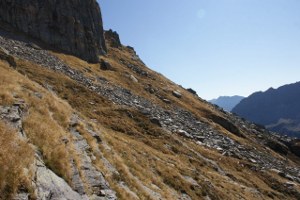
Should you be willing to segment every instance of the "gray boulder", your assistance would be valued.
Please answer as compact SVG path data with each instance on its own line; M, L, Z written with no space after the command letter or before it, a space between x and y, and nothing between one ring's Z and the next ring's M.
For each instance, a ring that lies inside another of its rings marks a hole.
M113 71L114 69L109 62L106 61L102 59L100 61L100 69L104 70L108 70Z
M36 171L36 178L37 198L43 200L53 200L57 199L66 200L82 200L87 199L89 198L80 195L71 188L63 179L59 177L45 166L43 162L37 160Z
M182 94L178 91L172 91L173 96L178 97L176 98L181 98L182 96Z

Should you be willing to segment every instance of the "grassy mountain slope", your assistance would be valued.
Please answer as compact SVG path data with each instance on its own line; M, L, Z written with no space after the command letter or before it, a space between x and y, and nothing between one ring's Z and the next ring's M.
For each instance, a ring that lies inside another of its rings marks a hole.
M109 198L108 190L115 191L118 199L300 199L299 158L292 151L299 151L299 143L291 143L229 113L222 111L145 66L132 48L122 46L118 48L108 46L108 55L101 56L102 64L90 64L78 58L47 49L45 45L19 35L22 40L2 35L0 39L1 48L0 77L0 123L0 144L7 143L0 151L0 198L5 199L26 194L31 199L40 199L39 184L34 184L34 179L39 179L38 175L31 173L37 171L34 162L40 161L58 177L63 179L71 189L85 198L93 199L95 196ZM99 186L100 192L89 178L100 172L109 184ZM11 113L6 108L13 110L14 106L18 108L20 116L10 117Z

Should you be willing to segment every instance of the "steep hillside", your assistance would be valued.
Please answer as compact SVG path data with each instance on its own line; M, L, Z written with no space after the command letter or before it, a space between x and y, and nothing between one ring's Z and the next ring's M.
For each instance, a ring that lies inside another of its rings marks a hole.
M239 103L240 103L241 100L245 98L245 97L234 95L236 96L221 96L216 99L213 99L209 101L209 102L218 106L229 112Z
M184 200L197 199L300 199L300 141L275 135L230 113L225 112L210 104L147 67L140 59L132 47L123 46L116 32L111 31L105 32L107 53L98 57L101 62L92 64L81 59L54 49L41 41L33 39L6 24L0 32L0 199L79 199L179 199Z
M300 82L283 86L276 89L271 88L264 92L258 92L251 95L247 98L241 101L233 110L233 112L247 119L252 121L266 126L270 130L278 132L282 134L286 134L291 136L300 137L300 112L299 114L300 106Z

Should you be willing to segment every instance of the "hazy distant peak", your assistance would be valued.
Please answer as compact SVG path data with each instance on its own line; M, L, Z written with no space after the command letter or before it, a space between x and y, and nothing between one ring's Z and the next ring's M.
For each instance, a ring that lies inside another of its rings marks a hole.
M221 107L225 110L230 112L241 100L245 98L245 97L237 95L233 95L235 96L221 96L215 99L209 100L209 102L219 106L220 107Z

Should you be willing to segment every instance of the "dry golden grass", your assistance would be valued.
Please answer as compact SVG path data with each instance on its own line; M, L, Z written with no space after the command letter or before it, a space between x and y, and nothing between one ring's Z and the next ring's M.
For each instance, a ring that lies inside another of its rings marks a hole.
M0 104L12 104L15 98L24 100L26 105L27 113L23 123L23 127L31 143L38 147L41 152L47 166L60 176L67 180L70 180L70 161L71 156L69 153L69 147L62 142L63 137L69 138L70 137L68 133L69 120L72 113L71 107L66 103L47 91L37 84L13 70L3 63L1 63L0 74L0 80L4 83L0 85L1 89L0 94L6 98L1 98ZM36 93L40 94L41 97L37 96Z
M174 105L179 106L191 112L198 118L216 128L222 132L226 133L229 138L236 139L242 143L247 143L247 140L244 140L227 131L221 126L212 120L216 116L222 116L222 114L209 105L199 98L195 98L195 96L163 76L151 70L138 61L131 59L134 55L132 51L124 47L121 49L110 48L107 56L102 56L101 58L109 62L115 70L113 71L100 70L99 64L90 64L75 57L57 53L53 53L74 69L82 71L86 76L95 78L98 76L103 77L112 83L123 87L129 90L133 93L143 97L168 110ZM122 65L121 60L136 66L138 66L149 73L151 77L140 76L133 71L129 69L123 64ZM144 89L149 85L150 85L157 90L155 94L151 94ZM171 94L175 90L182 92L182 98L178 99ZM138 83L134 83L126 74L133 74L139 81ZM165 104L159 97L165 98L171 100L172 105L167 104ZM102 114L100 111L96 115ZM85 70L89 68L89 71Z
M147 187L161 194L164 199L178 199L178 192L185 192L195 199L200 199L203 192L200 188L194 187L181 176L188 175L193 168L185 155L188 151L187 149L183 148L179 145L173 144L171 139L164 142L166 143L174 145L177 153L175 153L165 148L163 142L161 144L159 139L149 146L141 141L137 141L134 137L116 133L111 133L107 134L104 134L106 139L114 151L114 153L108 152L105 156L115 165L121 175L117 177L113 174L109 179L112 186L117 190L121 190L117 183L118 180L124 181L130 188L133 191L142 199L148 199L149 193L142 187L141 183ZM200 159L195 165L205 165ZM201 182L199 178L199 184ZM157 187L153 187L154 184Z
M72 154L72 146L66 147L61 142L61 138L70 135L67 130L72 109L80 113L83 120L95 119L97 123L93 124L94 128L101 130L104 141L108 144L109 148L97 143L86 130L87 124L78 124L76 128L90 144L93 154L99 146L103 155L95 154L97 158L95 163L99 170L103 172L113 189L117 191L119 199L135 199L130 190L141 199L152 199L149 189L161 195L163 199L178 199L181 193L186 193L193 199L204 199L207 195L212 199L282 199L282 194L274 190L271 185L267 183L267 178L250 169L251 163L244 162L233 158L224 157L214 150L196 144L192 141L169 133L151 123L149 119L134 109L115 105L103 97L96 94L62 74L56 73L31 63L18 60L17 70L28 77L28 79L41 85L50 84L58 97L50 96L44 92L43 100L32 96L27 96L22 93L18 95L25 99L29 104L29 114L24 123L25 127L32 142L39 147L48 163L49 167L68 180L69 168L69 157L75 158L78 167L80 164L80 159ZM142 68L151 74L151 78L139 76L118 61L121 59L133 64L141 66L139 62L131 59L132 52L122 49L110 49L109 54L103 58L112 64L116 71L102 71L98 65L92 65L72 56L54 53L75 69L83 71L88 77L102 76L114 84L119 85L167 109L174 105L178 105L192 112L195 116L211 125L221 132L243 144L249 143L248 138L240 138L226 130L211 119L215 116L222 116L222 114L209 105L205 103L161 75L146 68ZM0 99L2 104L11 103L13 98L10 92L0 90ZM101 156L105 157L117 170L120 174L112 173L102 161ZM12 90L16 91L20 90L18 84L24 86L26 81L15 85L7 76L5 81ZM151 94L143 89L149 84L158 90L156 94ZM139 83L133 83L123 74L134 74L138 79ZM220 174L214 165L207 160L213 160L225 171L225 175ZM179 90L184 95L180 100L172 95L172 90ZM172 101L171 105L165 104L156 96L161 96ZM36 90L37 86L28 85L24 88L28 91ZM130 191L123 188L119 183L121 181L125 182ZM255 188L264 196L259 197L255 196ZM275 177L275 181L280 181L280 177ZM259 149L259 144L252 144ZM94 106L88 102L95 102Z
M24 128L31 142L36 145L40 149L38 149L42 154L46 165L51 169L58 175L62 177L68 181L70 177L70 156L66 146L61 140L67 135L65 131L60 127L49 117L48 119L44 116L38 113L38 111L33 109L28 110L31 114L25 119L24 124ZM42 124L40 119L46 120Z
M16 81L10 77L10 73L7 73L7 71L11 71L8 66L8 64L0 61L0 67L2 68L0 72L1 72L0 85L0 105L10 105L13 101L13 93L17 88L16 89L17 85L14 81Z
M133 192L141 199L151 199L149 192L141 185L143 185L158 193L165 199L178 199L181 193L186 193L194 199L203 199L207 194L212 199L256 199L250 191L244 191L240 184L253 188L261 188L265 194L274 193L274 198L279 198L278 194L274 191L260 178L247 168L241 168L236 159L225 158L212 150L203 148L188 140L167 134L162 129L151 124L147 118L135 110L114 105L100 96L91 92L77 83L64 76L36 66L24 63L20 71L25 74L31 79L41 84L49 83L59 95L84 116L99 121L97 125L99 129L105 128L103 132L104 138L112 150L107 152L102 146L104 155L118 171L121 175L111 174L98 159L96 163L100 170L106 170L106 177L113 189L118 192L119 199L127 199L131 194L119 185L118 181L124 181L129 188ZM99 66L89 66L93 70L88 76L101 75L113 83L118 84L129 89L135 93L153 101L163 107L168 108L165 104L155 96L144 92L144 85L150 83L155 87L159 88L159 94L171 100L174 104L179 105L191 111L198 117L218 128L218 130L243 143L248 140L238 138L206 118L212 115L219 115L213 108L196 99L190 94L168 81L158 74L154 73L155 81L139 77L139 84L133 84L127 83L127 79L122 77L119 73L124 73L129 70L123 66L115 64L116 72L106 72L100 71ZM196 155L193 150L208 158L217 161L222 168L234 177L238 177L237 182L230 182L227 176L222 176L206 161ZM88 64L76 58L63 55L63 59L76 69L83 70ZM78 129L91 145L95 147L95 142L85 131L84 125L80 125ZM182 99L173 98L171 91L179 88L183 95ZM196 181L198 186L192 185L184 176L190 177ZM161 89L160 83L171 84L167 90ZM97 105L91 105L87 102L95 102ZM192 150L188 149L184 144L188 145ZM213 185L209 187L207 180ZM112 55L109 59L114 60Z
M17 191L19 187L23 186L29 189L30 185L29 184L31 180L29 176L28 178L24 172L24 168L29 168L29 165L33 162L34 154L32 149L29 144L25 141L20 139L18 135L10 128L2 122L0 120L0 182L0 199L10 199Z

